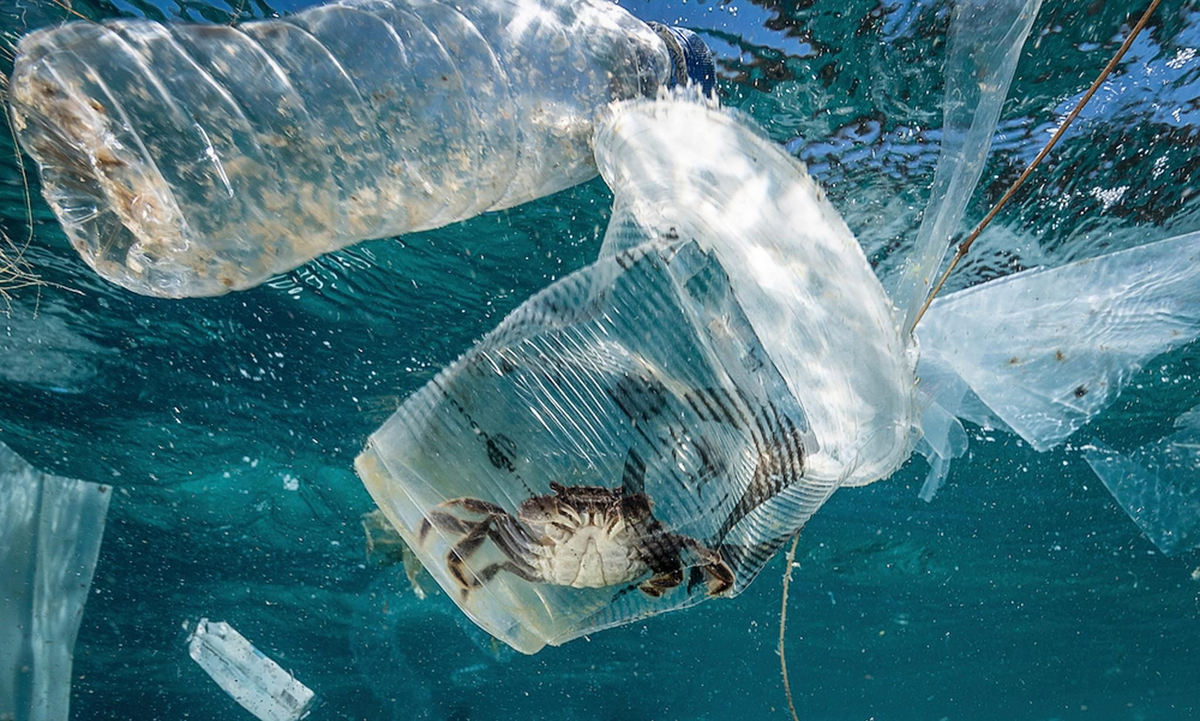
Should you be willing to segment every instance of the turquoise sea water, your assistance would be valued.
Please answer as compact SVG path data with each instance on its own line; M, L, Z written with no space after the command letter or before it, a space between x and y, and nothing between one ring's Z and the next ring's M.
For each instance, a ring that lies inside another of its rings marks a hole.
M599 180L532 204L418 236L372 242L321 259L256 289L216 299L169 301L139 297L100 281L69 247L31 176L33 228L25 259L50 286L16 292L0 332L0 440L43 469L116 487L104 542L76 648L71 715L79 719L250 719L187 657L184 624L204 616L227 621L320 696L313 719L670 719L785 718L777 652L781 557L742 596L597 634L526 658L490 641L439 592L419 601L399 568L367 558L360 516L374 507L350 465L367 437L399 404L530 294L595 257L608 216L610 194ZM1200 715L1200 552L1162 557L1114 501L1077 452L1092 436L1125 451L1169 434L1174 418L1200 402L1200 349L1194 344L1151 362L1110 410L1057 451L1040 454L1003 432L969 427L971 449L930 504L916 498L926 467L919 457L886 482L838 492L804 529L791 591L787 637L793 690L803 719L1190 719ZM882 272L895 266L912 240L937 160L948 10L944 2L627 2L634 15L697 29L719 56L723 100L757 118L771 136L808 163ZM1200 4L1169 0L1054 156L980 244L955 286L1200 229ZM1116 47L1141 4L1046 0L1025 50L969 220L977 219L1021 169ZM121 3L73 4L86 17L143 16L229 22L301 6ZM8 139L0 155L0 225L19 244L29 235L20 170ZM9 36L68 16L52 3L0 0L0 25Z

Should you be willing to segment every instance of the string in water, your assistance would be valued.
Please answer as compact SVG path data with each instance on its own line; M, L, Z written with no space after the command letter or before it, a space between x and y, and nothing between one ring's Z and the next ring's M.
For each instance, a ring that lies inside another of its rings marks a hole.
M794 705L787 669L785 647L786 614L789 588L795 556L799 539L799 532L794 537L791 545L786 555L781 605L780 620L779 651L783 683L789 710L793 721L800 721Z

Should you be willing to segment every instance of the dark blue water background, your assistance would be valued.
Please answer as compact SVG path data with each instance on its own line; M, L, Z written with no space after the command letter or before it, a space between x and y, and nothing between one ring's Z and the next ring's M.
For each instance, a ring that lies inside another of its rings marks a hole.
M314 719L784 719L785 709L776 651L782 558L776 558L746 595L602 633L524 658L488 640L441 593L419 602L399 569L367 560L359 517L373 506L350 466L366 438L398 404L532 292L596 257L611 197L599 180L527 206L417 236L373 242L318 260L257 289L216 299L169 301L139 297L99 281L71 250L31 177L33 228L25 259L49 286L16 292L0 322L0 440L45 470L117 487L76 651L71 709L75 719L249 719L186 655L184 623L202 617L226 620L321 696ZM1168 434L1173 418L1200 402L1200 349L1193 345L1150 363L1111 410L1062 449L1039 455L1011 435L970 427L971 449L931 504L916 498L926 467L919 457L886 482L839 492L803 531L787 626L793 687L804 719L1191 719L1200 714L1200 553L1163 558L1111 498L1075 450L1092 435L1125 451ZM719 55L723 99L750 114L817 173L882 273L897 266L912 238L930 185L938 148L948 8L935 0L625 2L635 15L696 28ZM1200 9L1195 2L1169 0L1044 170L985 238L954 286L1199 229ZM1143 3L1047 0L1026 47L969 220L977 219L1032 155L1115 48ZM142 16L228 22L299 8L250 0L229 6L122 0L73 4L86 17ZM0 225L21 245L28 237L22 176L9 139L0 150ZM69 15L49 0L2 0L0 24L8 38Z

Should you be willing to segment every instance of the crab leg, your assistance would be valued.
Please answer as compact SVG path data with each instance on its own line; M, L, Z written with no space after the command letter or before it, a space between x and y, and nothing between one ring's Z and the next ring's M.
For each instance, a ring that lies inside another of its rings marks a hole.
M533 583L540 583L541 579L524 568L520 565L511 561L492 564L482 569L477 576L480 583L485 584L491 580L495 575L501 571L507 571L526 581Z
M468 579L467 573L475 575L466 562L466 558L474 553L491 534L491 525L496 516L490 516L474 525L464 538L451 547L447 555L447 569L463 589L464 592L479 586L482 582L477 578Z
M418 534L418 542L423 544L430 530L436 527L441 530L446 530L462 534L468 534L474 525L463 521L452 514L443 511L431 510L421 523Z
M522 556L526 555L537 546L520 525L516 524L506 512L501 510L494 513L488 513L487 517L478 523L470 524L455 518L453 523L446 524L466 531L466 535L452 546L447 555L447 569L458 584L464 597L472 590L486 583L501 570L506 570L530 582L539 582L540 578L535 568L522 560ZM489 537L509 560L489 565L478 571L471 568L467 561ZM481 502L474 510L484 508L488 505ZM438 522L446 520L434 515ZM450 514L443 514L451 518Z
M452 531L462 534L469 534L476 524L470 524L447 512L436 510L431 510L422 521L418 534L419 542L424 543L426 537L431 529L436 525L439 529ZM438 507L451 507L456 506L477 514L488 516L508 516L507 512L502 508L494 504L474 498L464 497L447 500L441 503Z
M456 506L477 514L492 516L509 516L508 512L501 507L495 504L475 498L465 497L461 497L444 501L438 505L441 507L447 507Z
M546 554L545 546L530 537L524 527L512 521L511 517L506 517L494 527L489 535L504 555L513 561L523 566L531 573L535 572L530 562L523 559Z
M719 596L724 594L732 588L735 582L735 578L732 570L720 554L690 537L681 535L676 537L681 546L687 548L696 554L702 562L701 567L707 578L707 595L712 596Z

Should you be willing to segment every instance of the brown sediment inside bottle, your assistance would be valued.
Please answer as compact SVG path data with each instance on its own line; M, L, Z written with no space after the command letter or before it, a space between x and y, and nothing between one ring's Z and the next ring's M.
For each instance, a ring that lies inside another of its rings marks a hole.
M42 58L28 65L18 64L11 87L14 123L26 149L40 165L47 196L75 248L99 273L127 287L138 282L148 263L171 252L183 245L182 231L184 223L161 178L117 138L110 125L115 121L107 106L47 70Z

